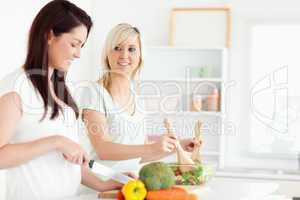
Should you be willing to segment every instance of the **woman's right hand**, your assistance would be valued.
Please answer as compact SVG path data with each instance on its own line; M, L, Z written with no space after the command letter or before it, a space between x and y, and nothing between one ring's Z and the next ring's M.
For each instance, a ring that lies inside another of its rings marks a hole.
M80 165L88 166L89 160L87 153L84 150L79 144L63 136L57 136L57 147L56 149L61 152L66 160L72 163Z
M173 152L176 147L176 145L178 142L176 138L177 137L170 136L172 135L165 134L161 136L158 141L153 144L155 149L156 150L160 152L160 153Z

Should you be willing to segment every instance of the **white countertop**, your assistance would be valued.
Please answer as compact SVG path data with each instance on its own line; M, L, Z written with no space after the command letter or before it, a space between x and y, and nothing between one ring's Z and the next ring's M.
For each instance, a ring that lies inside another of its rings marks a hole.
M72 197L64 199L62 200L101 200L98 198L98 194L96 192L92 194L87 194L74 197ZM102 200L116 200L114 199L103 199L102 197Z
M278 184L269 182L265 183L261 183L253 181L254 182L231 181L226 184L217 180L214 180L205 186L192 186L188 188L189 193L195 193L199 199L204 200L218 200L223 198L233 200L275 200L291 200L291 198L287 198L284 196L278 195L274 195L274 193L278 188ZM63 200L99 200L96 193L93 194L83 195L77 197L65 199ZM102 200L116 200L114 199L106 199L102 198Z

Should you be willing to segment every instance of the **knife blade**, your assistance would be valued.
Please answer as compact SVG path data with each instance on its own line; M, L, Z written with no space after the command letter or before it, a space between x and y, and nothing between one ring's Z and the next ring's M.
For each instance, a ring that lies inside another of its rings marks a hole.
M119 172L117 172L110 168L104 165L98 163L94 160L90 160L89 165L89 169L90 167L91 171L95 173L109 178L120 183L125 184L134 179L126 175Z

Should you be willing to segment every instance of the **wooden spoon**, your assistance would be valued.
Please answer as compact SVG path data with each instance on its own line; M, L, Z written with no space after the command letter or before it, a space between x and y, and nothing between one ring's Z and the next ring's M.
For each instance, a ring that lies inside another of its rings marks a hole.
M181 172L185 172L193 170L195 168L195 164L193 160L187 154L182 147L178 141L176 145L177 161L179 165L179 168ZM164 120L164 125L167 130L167 134L171 137L175 138L176 137L174 133L172 131L172 126L170 121L166 118Z
M194 130L194 135L196 140L200 142L200 145L195 146L192 154L192 160L196 163L197 163L201 164L202 160L200 152L200 150L202 146L203 141L201 129L202 127L202 122L199 120L198 120L195 125Z

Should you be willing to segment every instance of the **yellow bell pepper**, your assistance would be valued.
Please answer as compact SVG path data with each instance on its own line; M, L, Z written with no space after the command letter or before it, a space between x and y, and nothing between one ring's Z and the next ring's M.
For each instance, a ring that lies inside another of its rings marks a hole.
M130 181L122 187L122 192L126 200L142 200L146 197L147 191L143 182L139 180L134 180Z

